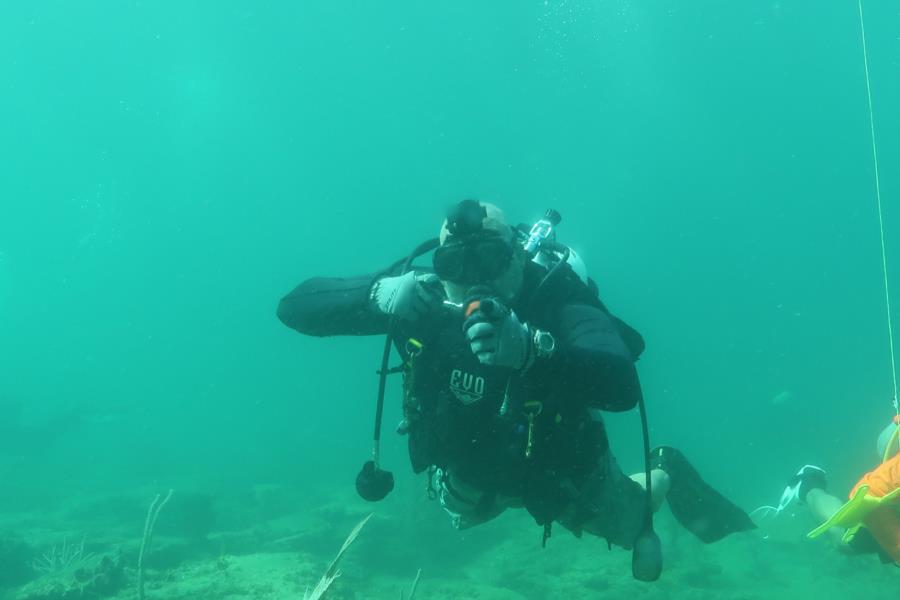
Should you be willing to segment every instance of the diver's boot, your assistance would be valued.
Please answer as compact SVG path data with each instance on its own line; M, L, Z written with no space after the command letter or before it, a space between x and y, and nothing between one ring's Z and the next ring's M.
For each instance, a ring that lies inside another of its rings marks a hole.
M827 487L826 474L824 470L814 465L804 465L790 480L784 490L777 506L763 505L751 512L751 516L759 514L763 519L776 517L795 503L802 505L806 502L806 497L811 489L817 488L824 491Z
M711 543L719 540L732 533L756 529L755 525L746 513L707 484L690 464L681 452L671 447L662 446L654 449L651 453L651 468L659 468L668 474L671 483L667 498L672 512L681 525L690 531L705 543Z
M826 474L824 470L814 465L805 465L792 477L782 496L781 506L786 507L792 500L796 500L800 505L804 504L808 493L811 489L817 488L822 490L826 490L827 486Z
M791 479L782 494L778 507L776 507L776 514L783 511L795 502L800 505L805 504L806 497L810 490L816 488L823 490L827 488L826 474L824 470L814 465L804 465Z

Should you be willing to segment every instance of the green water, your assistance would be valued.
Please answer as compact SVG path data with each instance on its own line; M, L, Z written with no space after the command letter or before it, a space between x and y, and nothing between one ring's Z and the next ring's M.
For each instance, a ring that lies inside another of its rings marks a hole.
M309 275L359 275L382 267L437 231L445 205L468 196L498 203L513 221L532 222L551 206L564 215L559 235L583 255L607 305L645 334L649 348L639 364L655 442L680 446L710 481L747 509L776 500L788 476L802 463L823 464L840 496L874 463L874 439L890 416L891 378L865 82L856 2L572 1L419 2L273 1L163 2L7 2L0 10L0 434L0 530L44 551L54 539L85 537L97 555L124 543L131 562L147 505L157 490L208 500L217 516L208 540L158 568L153 577L222 555L251 556L265 545L225 547L230 532L267 526L285 535L314 531L294 551L321 570L366 507L353 495L352 479L368 452L380 339L311 339L287 330L274 316L278 299ZM379 507L339 592L343 598L396 598L395 588L423 566L422 597L472 597L456 585L488 580L483 598L648 594L647 598L770 598L787 584L794 596L844 597L844 586L872 586L875 599L893 573L871 557L845 558L800 536L813 521L801 515L776 531L698 550L672 526L665 530L672 570L656 588L629 583L628 554L560 531L544 552L530 518L513 514L465 535L454 531L408 468L403 440L388 434L383 458L398 478L398 491ZM864 2L892 293L900 298L900 176L900 6L889 0ZM641 466L636 416L609 417L614 450L628 470ZM278 490L278 510L257 499L262 484ZM399 419L397 388L393 386L385 422ZM812 580L824 562L839 584ZM591 568L601 569L606 587L589 586ZM195 592L193 597L246 597L221 591ZM293 572L301 593L314 576ZM276 517L297 520L283 530L269 522ZM528 573L501 572L506 561ZM136 597L130 587L108 597ZM177 524L162 533L178 541Z

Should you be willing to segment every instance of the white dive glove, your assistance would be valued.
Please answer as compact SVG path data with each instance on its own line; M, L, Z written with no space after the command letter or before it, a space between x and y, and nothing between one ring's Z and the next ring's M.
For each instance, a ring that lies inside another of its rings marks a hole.
M519 370L529 367L534 358L531 346L531 336L528 326L521 322L514 312L496 300L481 300L481 305L464 324L464 330L472 351L482 364Z
M441 305L443 298L443 291L439 278L433 274L417 274L411 271L401 276L381 278L374 284L370 292L370 299L375 308L385 314L394 316L402 320L412 322L431 312Z

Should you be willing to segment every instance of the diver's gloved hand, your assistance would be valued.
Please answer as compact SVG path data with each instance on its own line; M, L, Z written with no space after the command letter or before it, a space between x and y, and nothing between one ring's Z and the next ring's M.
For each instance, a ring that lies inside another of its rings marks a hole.
M529 366L532 359L530 331L527 326L521 322L513 311L496 300L489 299L480 301L480 306L464 323L464 330L472 351L482 364L521 370Z
M402 320L412 322L440 307L443 299L443 290L439 278L433 274L416 274L411 271L403 275L395 277L385 277L380 279L374 284L370 293L371 300L376 309L385 314L395 316Z

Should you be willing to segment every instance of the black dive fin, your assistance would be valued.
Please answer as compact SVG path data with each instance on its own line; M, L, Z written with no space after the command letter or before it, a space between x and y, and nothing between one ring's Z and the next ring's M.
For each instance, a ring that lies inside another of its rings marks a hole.
M667 446L660 446L651 451L651 467L663 469L669 476L671 484L667 497L671 511L681 525L690 531L705 543L715 542L733 533L755 529L755 525L746 513L707 484L679 450Z

